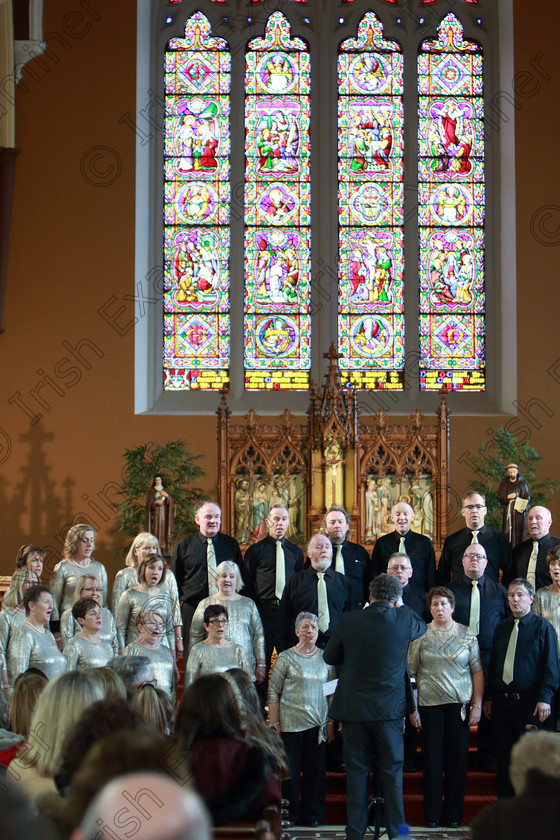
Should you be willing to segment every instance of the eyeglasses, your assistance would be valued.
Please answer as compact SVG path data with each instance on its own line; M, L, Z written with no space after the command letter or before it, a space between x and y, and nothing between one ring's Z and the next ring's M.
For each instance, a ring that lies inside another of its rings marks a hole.
M487 560L486 555L478 554L474 554L470 553L472 554L466 554L462 556L465 558L483 560Z
M208 623L213 626L222 626L228 623L228 619L210 619Z
M474 511L479 511L483 510L486 506L484 505L476 504L474 505L465 505L464 508L465 510Z

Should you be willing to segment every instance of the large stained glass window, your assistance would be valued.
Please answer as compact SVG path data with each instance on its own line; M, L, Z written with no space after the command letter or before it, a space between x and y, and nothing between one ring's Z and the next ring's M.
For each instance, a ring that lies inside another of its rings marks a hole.
M250 41L246 55L245 283L244 340L245 386L247 390L304 390L309 386L311 328L310 301L310 161L309 123L310 119L310 63L307 45L300 38L291 38L288 21L279 11L268 18L264 37Z
M383 39L382 23L371 11L361 21L356 38L342 41L338 60L339 120L339 296L338 341L342 379L360 389L403 389L404 379L403 212L403 58L399 43Z
M485 210L483 129L483 72L482 49L477 43L463 39L463 27L453 14L448 14L438 27L438 38L423 41L418 60L419 107L419 176L420 296L420 389L483 390L485 385L484 215Z
M211 37L209 21L202 13L196 13L186 23L184 38L174 38L169 41L165 57L166 114L165 119L164 247L165 275L164 308L164 388L168 390L216 390L227 385L229 377L229 205L230 201L229 174L229 126L230 56L224 39Z

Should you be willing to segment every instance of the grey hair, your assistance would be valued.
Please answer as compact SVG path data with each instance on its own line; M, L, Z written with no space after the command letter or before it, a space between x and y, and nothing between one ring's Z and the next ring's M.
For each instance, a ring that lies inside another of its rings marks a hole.
M377 576L370 582L369 591L371 597L373 601L383 601L389 603L393 603L401 598L403 589L399 580L393 575L382 573Z
M298 631L299 627L304 620L312 620L319 626L319 621L318 616L308 611L300 611L296 617L295 622L295 630Z
M525 578L518 577L510 581L508 588L508 593L512 586L520 586L524 587L529 597L533 597L535 594L535 590L531 583Z
M235 571L236 575L236 580L235 591L238 592L243 588L244 584L238 564L231 560L225 560L220 562L216 568L214 575L217 586L217 580L221 573L226 570L229 571Z
M148 656L132 655L114 656L106 665L120 677L128 692L137 683L144 670L150 666L150 660Z
M410 559L409 555L404 552L396 552L392 554L391 554L388 560L387 567L393 558L400 558L407 559L412 567L411 559Z
M524 734L514 746L511 753L510 776L516 795L522 794L526 786L528 773L533 770L537 770L541 773L554 777L560 777L560 734L543 731L532 731Z

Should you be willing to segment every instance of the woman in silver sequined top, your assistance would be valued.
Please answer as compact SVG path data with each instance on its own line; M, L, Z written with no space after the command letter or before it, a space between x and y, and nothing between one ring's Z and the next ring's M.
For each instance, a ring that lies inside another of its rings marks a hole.
M409 650L409 663L411 674L416 677L418 689L418 710L410 716L411 722L422 731L422 748L424 807L427 827L438 827L442 816L442 772L445 776L443 788L443 814L447 827L457 828L462 820L468 760L469 727L478 724L481 714L484 680L477 638L467 627L454 621L455 595L448 588L441 586L431 589L427 596L428 606L433 619L424 635L411 643Z
M206 634L203 624L203 618L207 605L222 604L228 609L228 623L226 631L226 639L242 646L245 652L253 678L258 684L264 681L266 675L264 633L262 622L255 602L251 599L240 595L239 592L243 586L240 570L236 563L231 561L223 561L216 568L216 577L217 593L202 600L198 605L193 616L189 637L190 649L195 643L205 640Z
M316 827L323 821L326 790L326 742L334 739L334 726L331 720L327 731L327 717L328 705L324 690L325 684L334 677L334 670L324 662L322 650L316 646L319 630L319 622L317 616L309 612L299 612L295 622L295 633L299 641L295 646L280 653L273 668L269 685L268 703L269 709L269 724L281 733L288 758L290 778L283 783L283 796L289 800L290 823ZM300 773L302 774L301 802L298 806Z

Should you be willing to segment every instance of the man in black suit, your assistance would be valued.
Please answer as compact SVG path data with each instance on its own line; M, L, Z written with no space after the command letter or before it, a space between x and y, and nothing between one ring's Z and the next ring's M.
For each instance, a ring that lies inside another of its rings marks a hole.
M487 577L485 573L487 566L486 552L481 544L467 545L462 560L464 573L462 577L455 576L449 586L455 597L454 621L467 626L477 635L484 675L486 679L494 631L499 623L506 617L511 615L508 602L507 590L501 584ZM491 727L487 718L483 714L478 725L477 738L478 768L484 772L496 772L496 765L493 748Z
M399 552L395 552L389 559L387 566L387 573L396 577L400 582L403 588L402 602L416 613L417 616L427 621L431 621L431 617L427 608L426 597L426 591L422 588L414 584L412 580L413 572L411 561L407 554Z
M241 568L242 557L239 545L235 539L220 532L221 518L221 509L215 502L206 501L198 504L195 508L194 518L199 530L185 537L178 542L173 555L172 570L176 578L182 609L184 644L187 651L191 623L194 612L199 602L210 594L217 592L214 575L215 568L224 560L233 561Z
M395 526L394 531L377 539L372 554L373 576L386 571L389 558L395 553L405 553L409 556L413 571L412 582L426 592L435 585L436 562L433 546L429 538L411 530L411 526L414 519L414 510L408 503L401 501L392 506L391 513L391 518Z
M550 512L547 508L540 506L534 506L529 510L527 518L527 526L529 538L516 546L513 551L513 558L514 572L516 577L526 578L531 584L535 591L552 583L546 561L547 552L558 544L560 540L550 534L550 527L552 523L552 517Z
M468 545L478 543L484 547L488 562L486 573L487 577L498 581L500 569L503 573L504 585L512 578L512 560L509 544L504 534L489 527L484 524L487 511L485 497L476 491L469 491L462 498L462 514L464 518L466 527L447 537L444 543L437 571L436 577L438 585L446 585L456 574L459 578L463 575L462 558Z
M367 779L375 753L384 796L386 822L389 838L396 838L398 825L404 822L402 787L403 753L403 720L406 710L405 679L408 644L426 631L426 625L406 606L397 607L402 595L402 586L396 577L382 573L370 583L370 608L343 614L324 652L324 659L329 664L342 666L340 678L330 709L331 717L342 722L342 730L347 781L347 840L362 840L367 827Z
M349 532L350 518L344 506L333 505L326 511L322 526L323 531L331 541L333 548L333 568L346 576L352 590L353 608L361 608L368 598L370 580L373 576L368 551L360 545L349 541L347 537Z

